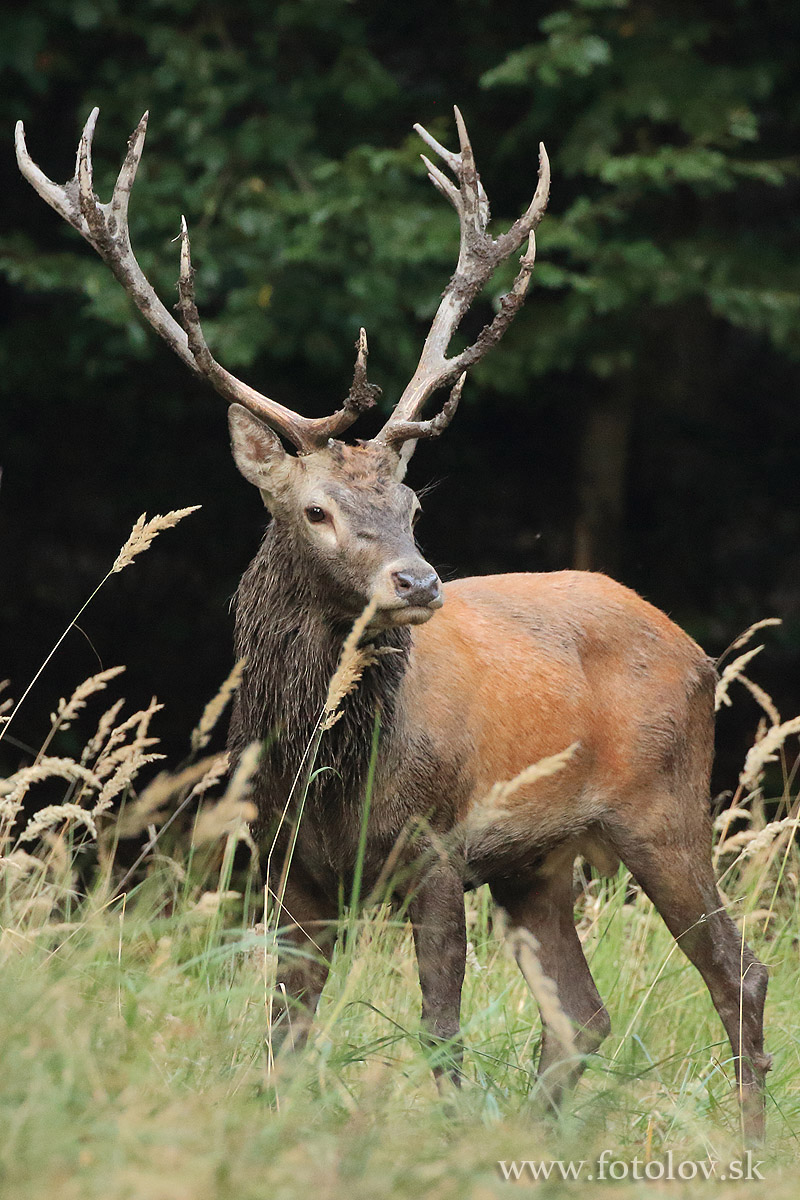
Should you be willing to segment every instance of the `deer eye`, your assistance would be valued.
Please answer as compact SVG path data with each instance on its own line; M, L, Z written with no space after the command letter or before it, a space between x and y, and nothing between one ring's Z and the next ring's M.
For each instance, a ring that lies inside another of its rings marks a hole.
M305 508L305 514L310 523L323 523L327 518L327 514L321 507L313 505Z

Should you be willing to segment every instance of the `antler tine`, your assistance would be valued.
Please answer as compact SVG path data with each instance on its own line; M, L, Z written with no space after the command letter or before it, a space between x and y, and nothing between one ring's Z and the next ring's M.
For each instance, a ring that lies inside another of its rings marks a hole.
M415 123L413 128L427 145L456 173L459 165L459 156L450 151L445 147L435 138L419 123Z
M15 149L17 161L20 171L37 193L69 223L85 236L80 210L72 204L66 190L75 184L77 176L77 161L75 175L66 188L56 184L47 177L32 159L27 149L23 121L16 122L15 133Z
M198 370L225 399L242 405L291 442L303 454L311 453L349 427L368 405L364 390L374 388L366 382L366 333L361 329L359 360L351 394L342 409L326 418L306 418L265 396L231 374L215 360L208 347L201 327L194 289L194 270L191 259L191 250L186 219L181 217L181 242L178 312L188 340L188 346ZM357 381L361 386L357 398L351 399ZM370 403L375 404L374 391L370 391Z
M78 146L74 176L63 186L50 180L32 160L27 150L23 123L18 121L16 131L16 154L20 171L41 197L64 219L78 231L106 263L123 286L148 322L194 373L198 369L189 350L186 334L165 307L144 275L131 249L127 223L127 201L123 201L118 184L110 204L102 204L94 194L91 149L99 109L94 108L84 126ZM119 178L132 184L143 142L146 125L144 117L130 139L128 153Z
M353 381L345 402L345 408L354 411L356 417L362 412L374 406L381 394L381 388L369 382L367 376L367 366L368 350L366 330L362 327L359 331L359 336L356 342L357 356L354 371Z
M539 178L535 194L525 213L495 240L486 231L489 215L488 201L476 168L471 143L461 111L454 109L460 148L458 154L448 150L419 125L414 128L456 174L459 184L457 189L438 167L422 156L430 178L457 210L460 224L460 250L456 270L445 290L427 336L417 368L388 421L375 440L396 446L407 439L430 436L428 423L418 419L426 401L436 389L451 383L482 358L502 336L524 301L535 260L534 231L544 213L549 195L550 177L549 162L544 146L540 144ZM483 329L474 343L452 359L445 357L449 343L472 302L500 262L516 251L528 236L529 242L510 292L501 299L500 311Z
M454 112L459 139L460 149L460 157L463 165L471 161L474 163L474 157L472 147L463 117L458 106L454 106Z
M193 372L207 379L226 400L239 402L291 441L301 453L309 453L348 428L365 408L374 402L378 389L366 381L366 339L352 389L342 409L326 418L311 419L300 416L235 378L214 360L203 335L195 302L189 240L185 220L181 224L181 262L178 308L184 328L171 315L145 277L131 249L128 222L129 199L143 151L148 119L146 112L129 139L127 151L109 203L101 203L93 191L92 142L99 111L96 107L90 114L79 140L74 176L63 186L52 182L32 160L27 150L23 122L17 122L15 140L17 160L21 172L42 198L87 240L109 267L149 323Z
M432 150L441 158L460 181L458 189L425 155L421 155L431 180L458 212L461 224L462 242L473 226L477 236L481 236L485 231L489 218L489 205L487 196L477 172L471 144L462 115L458 108L454 107L460 146L459 153L451 152L418 123L413 126L415 130Z
M440 412L432 418L424 421L400 422L393 423L388 429L384 440L385 444L396 446L410 440L437 438L447 428L456 412L467 376L465 371L458 379Z
M99 115L99 108L95 107L91 112L83 128L77 149L75 175L79 182L81 194L85 187L90 196L92 192L93 182L93 172L91 154L92 145L97 119Z
M535 193L526 212L512 224L508 232L497 239L497 244L507 253L513 253L524 240L527 235L539 225L548 204L551 178L549 159L544 144L539 142L539 159L538 180Z
M420 156L427 169L430 180L452 205L459 212L460 200L460 192L441 170L425 155L421 154Z
M149 111L145 111L138 125L129 138L127 152L113 189L111 204L111 211L117 220L127 228L127 217L130 196L143 152L149 116Z

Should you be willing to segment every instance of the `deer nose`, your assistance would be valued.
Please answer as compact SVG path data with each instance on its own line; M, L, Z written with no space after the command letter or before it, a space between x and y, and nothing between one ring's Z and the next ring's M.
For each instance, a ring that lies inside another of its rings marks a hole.
M408 568L403 570L392 572L391 577L397 595L410 606L417 607L425 607L440 599L440 582L437 574L429 569L423 572L417 572L412 569Z

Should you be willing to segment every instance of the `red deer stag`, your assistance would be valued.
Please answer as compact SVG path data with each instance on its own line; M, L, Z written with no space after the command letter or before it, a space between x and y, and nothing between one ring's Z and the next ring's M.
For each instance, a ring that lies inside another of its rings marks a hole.
M469 578L443 585L415 543L413 529L421 505L402 477L417 440L439 436L454 415L466 371L497 342L523 302L534 264L534 233L548 202L549 164L541 146L538 186L528 210L495 240L487 231L489 208L462 117L456 109L460 151L451 153L420 126L416 130L456 181L422 155L431 181L456 209L460 224L460 252L411 380L377 437L352 445L339 439L378 391L366 379L366 341L362 330L352 389L340 410L326 418L304 418L235 378L215 361L204 339L195 302L189 239L183 222L177 322L149 286L130 248L126 210L145 138L146 114L133 134L110 202L101 204L93 191L91 153L95 109L82 133L74 176L63 188L50 181L28 156L21 123L17 131L18 165L35 190L96 249L148 321L197 376L206 378L227 401L235 463L273 514L261 547L241 581L236 600L236 651L247 663L231 723L230 746L235 755L253 739L266 744L254 791L262 837L274 831L320 714L346 633L369 601L374 611L365 636L377 653L321 743L320 760L330 767L310 784L282 896L290 949L278 971L287 1001L279 1020L293 1045L303 1041L325 981L341 894L348 895L354 877L376 711L380 729L362 867L365 894L390 877L411 918L418 960L425 1034L457 1079L459 1014L466 948L464 891L486 883L513 923L536 935L544 969L557 985L561 1006L574 1024L579 1057L568 1062L545 1016L539 1067L554 1101L579 1074L582 1056L598 1047L609 1031L609 1018L586 963L573 921L573 862L579 854L606 871L622 861L657 907L672 934L703 977L731 1042L748 1135L761 1137L764 1121L763 1081L770 1062L761 1040L767 971L744 944L718 893L710 859L709 771L712 756L714 668L700 648L658 609L602 574L568 571ZM469 347L448 359L448 346L468 308L497 265L526 243L517 275L497 314ZM493 785L570 746L560 771L522 786L506 804L486 805ZM421 419L426 400L443 386L453 390L437 416Z

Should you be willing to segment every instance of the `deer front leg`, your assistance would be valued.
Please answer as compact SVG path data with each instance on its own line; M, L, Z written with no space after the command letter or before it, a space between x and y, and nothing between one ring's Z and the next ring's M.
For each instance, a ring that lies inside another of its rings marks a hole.
M293 868L286 883L278 921L278 961L275 990L271 1003L269 1041L272 1054L300 1050L307 1040L322 991L330 969L330 961L337 935L337 911L297 869Z
M439 1051L433 1058L433 1072L440 1090L447 1076L458 1086L460 1082L461 1047L457 1040L459 1035L461 994L465 971L466 951L466 929L463 884L460 877L450 864L437 864L420 884L409 906L409 914L412 922L422 996L422 1016L423 1034L428 1044Z

